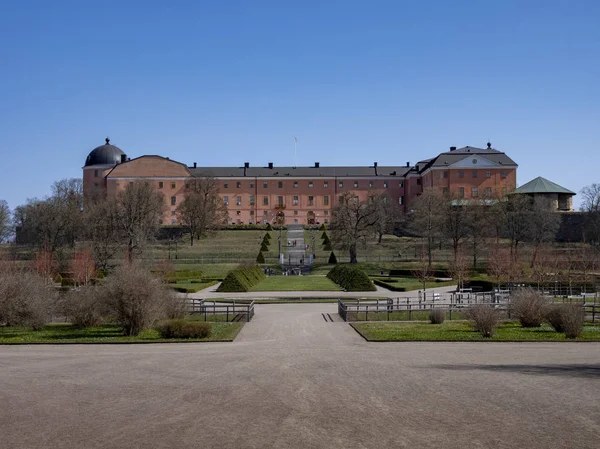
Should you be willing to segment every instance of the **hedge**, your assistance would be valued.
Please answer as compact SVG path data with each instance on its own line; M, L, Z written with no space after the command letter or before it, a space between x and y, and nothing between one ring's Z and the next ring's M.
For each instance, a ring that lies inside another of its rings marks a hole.
M265 259L261 248L261 252L260 250L256 259L256 262L260 264L264 264L265 263Z
M337 265L328 273L327 277L344 289L346 291L374 291L377 289L366 273L359 268L354 266L342 265Z
M385 288L391 291L398 292L405 292L407 288L403 287L398 287L393 284L397 282L396 281L392 282L387 282L383 280L379 279L374 279L372 280L374 284Z
M249 267L244 267L238 268L228 273L228 274L216 291L223 292L246 292L261 281L266 277L262 269L257 265Z
M328 261L328 264L338 264L337 259L333 251L330 254Z

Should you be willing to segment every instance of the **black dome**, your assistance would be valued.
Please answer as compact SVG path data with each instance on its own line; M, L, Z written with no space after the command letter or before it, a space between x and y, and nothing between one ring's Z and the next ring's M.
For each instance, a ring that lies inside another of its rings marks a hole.
M106 144L100 146L96 148L90 152L86 159L85 166L102 165L115 165L122 161L122 156L126 154L119 148L115 146L110 144L110 139L106 137Z

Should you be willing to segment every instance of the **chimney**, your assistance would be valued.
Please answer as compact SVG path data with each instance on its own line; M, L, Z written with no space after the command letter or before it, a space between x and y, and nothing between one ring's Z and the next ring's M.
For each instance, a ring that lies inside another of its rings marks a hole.
M450 151L455 151L456 150L456 146L451 146L450 149Z
M314 167L317 168L321 167L320 166L320 163L319 162L315 162L315 163Z
M415 167L416 171L418 172L419 171L419 167L418 163Z
M487 148L490 149L491 149L492 145L491 142L487 142Z
M378 163L376 162L374 162L374 169L376 177L378 175L377 170Z
M245 162L244 164L244 168L249 168L249 162Z
M128 157L124 154L122 154L121 157L121 163L126 162L127 158Z
M273 169L273 162L269 162L268 164L268 168L271 169Z
M406 162L406 167L410 167L410 162Z

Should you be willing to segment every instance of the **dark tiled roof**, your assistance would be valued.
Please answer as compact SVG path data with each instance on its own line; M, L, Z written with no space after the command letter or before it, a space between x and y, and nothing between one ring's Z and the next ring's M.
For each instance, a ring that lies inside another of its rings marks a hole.
M426 164L419 167L419 174L430 168L435 167L442 167L451 165L472 155L481 155L486 159L499 164L499 165L512 166L517 166L516 162L514 161L504 153L492 148L484 149L467 146L456 150L445 152L432 159L428 160ZM423 163L421 161L418 165Z
M391 166L378 166L376 170L374 166L333 166L311 167L280 167L274 166L272 169L267 167L251 167L247 168L241 167L189 167L190 171L196 176L209 175L220 178L225 177L305 177L317 178L322 177L374 177L377 170L377 176L385 177L388 176L395 176L402 177L409 168L405 167Z

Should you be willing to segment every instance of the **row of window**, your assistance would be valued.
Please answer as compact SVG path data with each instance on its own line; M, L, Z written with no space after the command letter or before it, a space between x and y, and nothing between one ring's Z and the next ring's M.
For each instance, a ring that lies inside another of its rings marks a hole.
M473 170L471 171L472 175L472 178L478 178L479 174L479 170ZM442 174L442 178L447 179L449 175L449 171L443 171ZM464 178L465 174L466 173L462 170L458 170L459 178ZM485 171L485 178L491 178L491 172L492 171L489 170ZM502 171L501 174L501 178L504 179L507 177L506 171Z
M484 191L484 198L488 198L488 199L492 198L493 193L491 187L486 187ZM471 187L471 197L475 198L479 198L479 191L478 187ZM458 198L465 198L465 187L458 187ZM505 196L507 193L507 188L503 186L502 191L502 196ZM449 189L444 187L443 191L445 194L449 194Z
M314 196L308 196L307 201L307 206L312 206L315 204L315 200ZM283 196L277 196L277 205L281 206L285 205ZM263 196L263 203L264 207L269 205L269 196ZM292 201L293 205L299 205L299 196L293 196ZM249 205L254 207L255 203L255 199L253 194L249 198ZM323 203L325 206L329 205L329 196L323 196ZM242 196L237 196L235 200L237 205L242 205ZM223 196L223 201L225 205L229 205L229 196Z
M283 188L285 182L281 181L277 181L278 188ZM359 181L353 181L353 188L359 188ZM314 187L314 182L309 180L308 185L309 189ZM323 185L324 189L329 187L329 182L324 180ZM299 188L299 182L294 180L293 185L294 188ZM389 187L389 183L384 180L383 185L384 189ZM225 189L229 189L229 182L224 182L223 186ZM344 184L343 180L338 182L338 187L343 188ZM369 188L375 187L374 181L369 181ZM236 184L236 188L241 188L243 183L239 181ZM268 188L268 181L263 181L263 188ZM250 180L250 188L254 188L255 182ZM404 187L404 183L402 180L399 184L399 187Z

